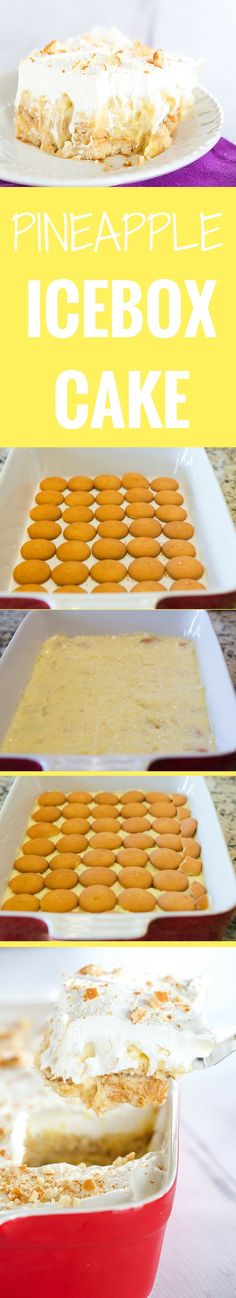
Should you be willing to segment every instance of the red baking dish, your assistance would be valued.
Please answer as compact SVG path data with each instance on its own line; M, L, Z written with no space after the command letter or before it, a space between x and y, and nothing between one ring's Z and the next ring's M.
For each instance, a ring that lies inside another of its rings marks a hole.
M165 1164L154 1195L152 1191L153 1175L150 1171L144 1198L131 1199L128 1191L115 1192L81 1201L81 1207L68 1208L58 1204L30 1204L24 1207L12 1204L10 1214L0 1209L0 1292L3 1298L45 1298L84 1298L112 1298L143 1298L149 1298L155 1279L167 1224L173 1206L178 1168L178 1132L179 1126L178 1087L171 1083L165 1106L159 1111L161 1122L161 1145L164 1131L166 1151Z
M102 1298L114 1298L121 1298L122 1293L128 1298L147 1298L151 1293L157 1270L166 1227L173 1203L176 1179L167 1193L151 1202L127 1209L89 1213L70 1212L60 1215L31 1216L4 1223L1 1228L0 1239L0 1288L4 1298L35 1298L52 1298L52 1293L61 1298Z
M7 763L8 772L13 771L13 772L28 771L40 771L43 769L43 765L35 759L30 759L18 758L10 757ZM0 771L5 771L6 763L6 758L0 758Z

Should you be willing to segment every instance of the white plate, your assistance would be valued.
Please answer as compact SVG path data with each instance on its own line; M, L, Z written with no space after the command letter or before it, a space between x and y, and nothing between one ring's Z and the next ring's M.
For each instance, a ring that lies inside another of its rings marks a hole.
M30 678L37 656L46 640L52 636L101 635L149 634L159 636L186 636L195 644L201 679L205 689L209 719L216 745L216 753L210 753L213 766L216 759L233 753L236 749L236 697L220 646L207 613L183 611L163 611L139 612L76 612L34 611L25 615L0 660L0 746L13 717L20 696ZM45 753L39 759L43 769L52 771L61 770L89 771L146 770L155 759L155 753L135 754L74 755ZM195 751L191 753L159 753L157 759L159 767L167 756L173 768L175 758L181 759L182 763L201 759L203 767L206 755ZM1 754L1 765L8 769L8 757ZM38 759L38 753L30 753L23 756L31 758Z
M147 161L141 166L124 167L120 157L112 160L110 170L106 170L102 164L53 157L34 147L16 140L14 130L14 102L17 84L17 72L0 77L0 176L4 180L20 184L47 186L99 186L124 185L143 182L171 173L195 161L212 149L222 134L223 120L223 112L218 102L202 87L198 87L194 94L194 103L190 114L180 123L170 148L156 158Z
M202 938L208 927L209 915L228 915L236 906L236 882L235 875L213 802L207 788L207 781L198 776L154 776L150 774L138 779L138 787L144 791L159 789L169 793L180 792L186 794L189 800L192 814L198 821L198 835L201 845L206 885L211 903L210 912L201 912ZM161 939L162 919L166 920L167 916L150 912L140 914L120 913L98 914L91 916L81 911L62 915L45 912L37 912L34 918L43 919L48 925L50 939L63 940L99 941L138 940L146 936L150 923L159 920ZM27 823L36 799L45 790L45 776L20 776L14 782L4 802L0 815L0 904L7 888L15 856L25 833ZM91 790L125 791L137 787L137 776L85 776L63 776L59 778L62 792L81 790L85 786ZM184 926L192 917L184 912L168 912L168 922L182 919ZM58 783L58 777L49 775L46 781L47 789L54 790ZM236 797L236 787L232 781L232 798ZM18 917L28 917L28 912L18 912ZM6 913L16 916L16 912ZM234 804L232 800L232 817Z
M15 595L24 608L25 596L17 591L12 578L13 569L21 557L20 552L23 541L28 539L27 531L29 515L40 480L45 476L58 474L68 478L80 473L92 477L106 473L122 477L126 472L134 471L145 475L151 480L157 476L177 477L182 488L189 520L194 525L197 556L205 566L203 581L206 586L206 597L211 599L215 608L221 596L230 596L236 591L236 531L206 452L203 448L93 448L34 448L13 448L0 475L0 600L7 600L9 607ZM40 596L52 609L122 609L153 608L163 603L170 595L171 579L166 579L166 592L135 593L128 578L127 589L121 594L96 594L89 577L80 595L65 595L60 587L57 592L52 581L48 582L44 594ZM178 601L193 594L192 590L184 592L171 591L171 595L178 607ZM196 591L197 605L204 602L204 592ZM93 562L93 558L88 560L88 568ZM31 600L38 599L33 593Z

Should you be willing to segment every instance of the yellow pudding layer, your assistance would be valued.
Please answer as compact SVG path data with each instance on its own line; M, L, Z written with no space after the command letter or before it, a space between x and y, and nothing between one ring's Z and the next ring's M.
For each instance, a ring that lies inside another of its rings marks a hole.
M101 754L110 753L172 753L214 751L215 746L208 715L204 688L201 680L196 650L190 639L173 637L149 637L143 634L117 636L54 636L44 643L36 659L31 676L17 706L2 746L2 751L9 753Z

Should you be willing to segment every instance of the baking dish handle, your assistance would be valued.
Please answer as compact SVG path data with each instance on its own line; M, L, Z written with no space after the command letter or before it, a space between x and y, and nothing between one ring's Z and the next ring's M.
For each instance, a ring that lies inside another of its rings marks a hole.
M236 589L229 592L210 594L202 592L199 595L195 590L193 594L183 593L178 594L165 596L160 598L155 605L156 609L164 608L166 610L175 609L182 610L191 609L212 610L222 608L230 609L230 607L234 608L236 599Z
M0 596L0 609L11 609L19 608L19 609L50 608L50 603L46 600L37 598L37 595L31 597L29 596L20 598L20 595L10 593L6 596Z
M2 913L0 915L0 943L5 942L46 942L49 938L49 931L47 923L31 912L28 916L15 913Z
M43 762L39 762L37 759L24 757L20 758L19 756L15 757L6 755L7 756L0 756L0 772L4 770L4 773L17 772L37 771L42 772L45 768Z
M185 773L199 771L204 774L208 771L215 771L234 770L236 761L236 750L234 750L222 756L213 755L208 757L204 752L197 757L195 755L191 758L172 757L163 759L156 757L147 765L147 770L151 772L161 770L161 772L167 771L176 773L179 771Z

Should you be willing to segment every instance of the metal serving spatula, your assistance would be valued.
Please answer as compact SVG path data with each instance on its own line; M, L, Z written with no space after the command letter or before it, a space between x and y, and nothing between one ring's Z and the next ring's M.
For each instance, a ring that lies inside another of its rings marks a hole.
M192 1066L192 1070L206 1069L215 1066L221 1062L236 1050L236 1033L235 1033L224 1040L215 1046L208 1056L196 1058Z

